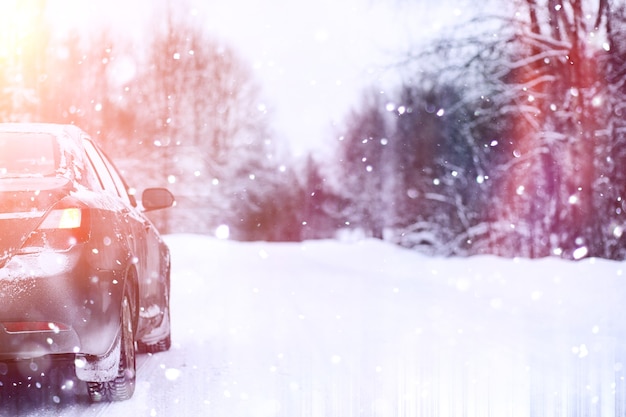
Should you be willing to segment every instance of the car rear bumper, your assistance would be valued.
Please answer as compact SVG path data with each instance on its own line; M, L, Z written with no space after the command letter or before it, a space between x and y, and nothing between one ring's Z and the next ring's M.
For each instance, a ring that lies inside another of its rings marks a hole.
M77 332L71 328L64 330L57 331L51 330L31 330L17 331L11 328L22 324L13 322L0 323L0 360L14 360L31 359L53 354L78 353L81 349L81 344ZM43 327L44 322L39 323L27 322L33 327Z
M87 253L79 246L65 252L14 256L0 271L0 359L30 359L52 354L68 354L103 355L109 351L115 340L120 324L120 309L124 284L122 270L107 270L92 267Z

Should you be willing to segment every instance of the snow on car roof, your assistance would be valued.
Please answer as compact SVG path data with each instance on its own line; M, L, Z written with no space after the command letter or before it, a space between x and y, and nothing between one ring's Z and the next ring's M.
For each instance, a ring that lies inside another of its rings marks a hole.
M67 135L72 136L79 137L82 135L86 136L88 135L75 125L66 124L44 123L19 123L11 122L9 123L0 123L0 132L39 133L49 133L55 136L59 137Z

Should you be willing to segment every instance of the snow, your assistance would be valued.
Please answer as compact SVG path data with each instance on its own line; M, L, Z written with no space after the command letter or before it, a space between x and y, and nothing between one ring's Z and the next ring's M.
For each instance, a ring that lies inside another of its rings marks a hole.
M342 241L309 241L301 243L236 242L207 236L178 234L165 236L172 251L172 298L173 346L169 352L139 356L136 392L131 401L109 404L89 404L82 385L69 379L65 387L73 395L56 394L33 401L32 391L39 388L19 389L14 397L3 399L0 415L127 416L315 416L544 416L569 415L606 416L623 415L626 410L624 296L624 264L595 258L575 262L556 259L503 259L490 256L467 258L441 258L429 257L376 240Z

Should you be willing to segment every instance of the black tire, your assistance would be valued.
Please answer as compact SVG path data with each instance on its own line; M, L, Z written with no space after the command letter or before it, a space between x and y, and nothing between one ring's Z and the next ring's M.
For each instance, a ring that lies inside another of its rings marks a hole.
M151 354L168 351L171 346L171 337L169 334L167 337L155 343L151 344L147 344L139 343L138 348L138 353L144 353Z
M146 353L151 354L168 351L171 347L171 328L169 312L169 308L168 307L164 320L167 320L168 329L167 330L167 336L160 340L154 343L145 343L137 340L137 349L138 353Z
M156 342L148 343L143 342L140 340L137 341L137 352L151 354L168 351L171 347L171 327L170 304L170 267L168 267L165 277L166 287L166 295L164 320L166 320L166 336Z
M129 297L125 295L123 300L122 307L120 346L120 358L117 378L110 381L102 382L87 382L89 396L92 402L113 401L122 401L130 399L133 395L135 387L136 373L135 346L132 309L130 304Z

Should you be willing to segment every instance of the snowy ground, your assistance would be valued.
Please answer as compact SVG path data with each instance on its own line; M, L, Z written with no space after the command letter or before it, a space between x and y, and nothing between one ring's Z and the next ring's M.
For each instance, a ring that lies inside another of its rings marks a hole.
M494 417L521 416L626 416L625 276L622 263L588 259L577 263L555 260L506 260L489 257L462 259L430 258L374 240L351 243L316 241L299 244L239 243L191 235L167 235L173 254L172 296L173 348L167 353L139 356L136 394L130 401L112 404L89 404L82 385L70 379L62 390L26 381L16 389L2 388L0 416L28 415L73 416L213 416L226 417L371 416Z

